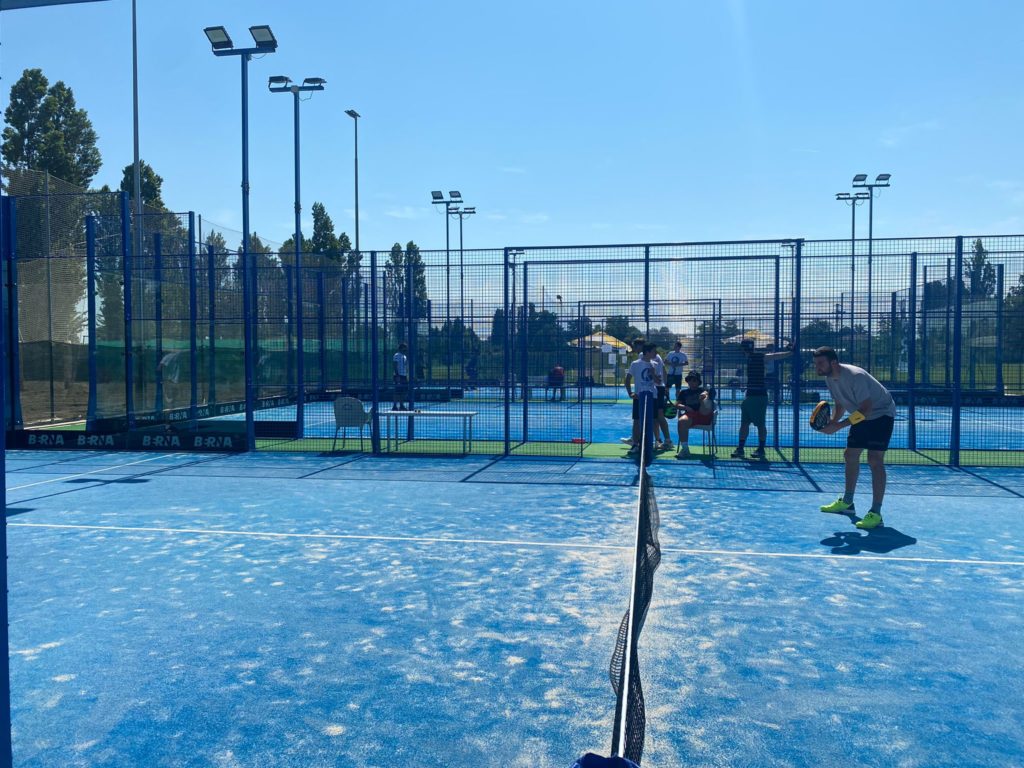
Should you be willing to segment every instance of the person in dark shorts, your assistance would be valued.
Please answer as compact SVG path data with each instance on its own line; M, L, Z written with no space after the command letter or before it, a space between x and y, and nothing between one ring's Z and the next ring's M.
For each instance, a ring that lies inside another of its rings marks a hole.
M690 370L685 377L687 388L681 391L677 397L677 409L678 417L677 424L679 447L676 457L684 459L690 456L688 444L688 438L690 429L695 426L704 426L713 424L713 412L714 406L708 390L702 387L701 376L697 371Z
M768 394L765 371L767 361L776 361L792 355L792 348L770 353L756 351L753 338L746 338L741 341L741 348L746 357L747 382L746 393L741 406L741 423L737 449L731 454L732 458L744 458L745 445L751 424L755 426L758 436L758 448L752 452L752 458L764 459L767 433L766 424L766 416L768 401Z
M403 342L398 345L398 349L393 358L393 403L392 410L406 410L404 403L408 396L409 370L409 364L407 354L408 346Z
M557 395L559 400L564 400L565 372L560 363L556 363L549 372L547 378L547 387L551 392L551 400L554 401Z
M836 403L830 421L821 431L826 434L833 434L845 428L850 427L844 456L845 464L845 493L835 501L820 508L823 513L855 513L854 494L858 480L861 454L865 449L872 477L872 505L866 515L855 524L860 529L871 529L884 525L881 513L887 478L884 461L893 430L897 408L890 393L864 369L852 365L839 363L837 353L831 347L821 347L813 351L814 371L826 378L826 383Z

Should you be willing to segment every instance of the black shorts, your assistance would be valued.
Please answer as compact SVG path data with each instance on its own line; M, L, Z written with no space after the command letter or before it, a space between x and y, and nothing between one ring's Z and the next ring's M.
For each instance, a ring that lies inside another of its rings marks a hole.
M670 387L674 386L678 387L682 387L682 373L678 374L667 374L667 386Z
M632 418L634 421L642 419L642 412L640 407L641 403L641 396L639 395L632 399ZM659 398L656 394L653 398L655 412L657 410Z
M870 451L884 451L888 449L894 426L894 418L889 416L883 416L875 419L863 421L850 427L847 446L853 448L866 449Z
M667 405L668 399L668 391L667 387L659 386L658 385L654 408L656 413L664 411Z

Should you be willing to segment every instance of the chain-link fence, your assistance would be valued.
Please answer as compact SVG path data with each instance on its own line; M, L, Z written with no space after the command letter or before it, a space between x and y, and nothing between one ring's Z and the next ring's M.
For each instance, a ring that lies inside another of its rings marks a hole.
M865 367L892 392L899 411L890 456L895 462L1019 463L1024 429L1024 236L992 236L840 241L787 240L462 251L381 251L338 255L296 254L252 235L247 263L241 257L241 234L191 215L149 211L132 219L125 195L72 191L45 175L26 173L9 178L4 255L10 426L104 431L158 429L169 435L234 432L233 445L293 450L574 455L621 455L620 439L630 434L630 404L623 384L634 337L656 342L663 357L677 345L715 398L714 444L737 445L743 403L753 388L766 391L765 441L782 459L838 460L843 443L809 429L807 414L827 390L810 365L810 350L831 345L843 361ZM766 354L798 344L795 357L766 358L763 387L740 343L747 338ZM252 431L247 431L246 392L251 391ZM247 388L246 349L251 349L251 390Z

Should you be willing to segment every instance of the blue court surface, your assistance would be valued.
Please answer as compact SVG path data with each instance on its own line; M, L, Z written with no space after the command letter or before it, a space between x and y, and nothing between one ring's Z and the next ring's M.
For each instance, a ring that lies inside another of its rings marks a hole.
M7 467L14 765L19 766L289 766L496 766L566 768L584 751L608 752L615 705L607 670L617 630L628 603L638 471L626 460L442 459L267 454L209 455L9 451ZM661 515L662 562L639 652L648 713L644 766L1021 766L1024 759L1024 470L892 467L883 528L863 533L850 518L816 511L841 488L842 467L658 462L651 468ZM857 505L867 509L869 477L865 468Z

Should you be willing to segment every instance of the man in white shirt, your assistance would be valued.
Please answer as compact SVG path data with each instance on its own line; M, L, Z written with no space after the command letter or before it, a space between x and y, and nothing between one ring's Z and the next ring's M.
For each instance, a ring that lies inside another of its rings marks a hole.
M640 452L644 414L641 410L641 402L640 395L649 395L652 401L657 398L657 389L659 381L658 375L652 361L656 353L656 345L648 342L643 345L641 356L631 364L625 378L625 387L627 394L632 400L632 430L630 455L635 455ZM648 425L649 432L654 435L654 423ZM648 416L653 417L653 412Z
M393 357L393 403L392 410L406 410L404 403L407 398L408 378L408 359L406 355L408 348L404 342L399 344L398 350Z
M845 493L833 503L821 507L822 513L855 513L853 498L859 475L859 463L861 454L866 448L872 477L872 506L864 517L855 523L858 528L871 529L884 525L881 513L887 479L884 461L893 430L897 408L890 393L864 369L852 365L839 363L837 353L831 347L821 347L812 352L816 373L826 377L826 383L835 402L831 420L821 431L826 434L833 434L845 428L850 427L845 455Z
M666 360L666 364L668 369L667 374L666 387L670 387L675 386L675 399L679 399L683 383L683 369L688 363L688 356L682 350L682 342L677 340L674 345L674 350L667 355Z

